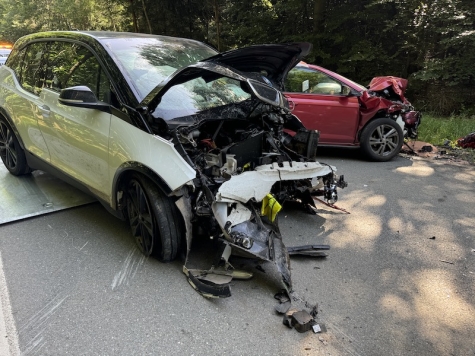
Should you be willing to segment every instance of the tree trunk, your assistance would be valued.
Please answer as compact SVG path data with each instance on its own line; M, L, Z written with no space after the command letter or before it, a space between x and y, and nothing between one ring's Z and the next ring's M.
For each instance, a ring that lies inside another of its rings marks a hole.
M138 33L139 31L138 26L137 19L134 7L134 0L130 0L131 8L132 15L133 21L134 32Z
M215 14L215 18L217 37L217 48L219 52L221 51L220 46L220 24L219 13L219 9L217 0L214 0L213 3L214 10Z
M152 35L152 29L151 25L146 8L144 1L145 0L141 0L143 9L144 15L146 19L150 35L151 33Z
M315 0L314 7L314 33L318 33L322 31L323 31L324 25L324 18L326 7L326 1L328 0Z

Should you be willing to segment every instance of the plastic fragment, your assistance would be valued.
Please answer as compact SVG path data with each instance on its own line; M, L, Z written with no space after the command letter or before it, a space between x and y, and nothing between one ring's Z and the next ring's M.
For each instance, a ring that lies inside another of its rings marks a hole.
M309 331L312 327L314 323L315 323L313 318L308 312L304 311L299 311L294 313L293 313L291 317L291 324L297 331L301 333Z
M277 313L282 314L286 313L290 308L291 307L291 303L290 301L286 301L288 302L281 303L275 306L275 309Z
M314 324L312 327L313 332L316 333L321 333L322 331L322 330L319 324Z

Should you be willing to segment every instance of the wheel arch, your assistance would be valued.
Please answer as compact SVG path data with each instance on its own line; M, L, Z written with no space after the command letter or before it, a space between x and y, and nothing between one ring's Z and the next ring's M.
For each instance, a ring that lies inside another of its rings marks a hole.
M361 143L361 135L367 126L376 120L385 118L389 118L388 117L386 114L386 110L381 109L372 117L367 121L364 124L364 125L359 128L357 135L358 142Z
M151 180L164 194L168 196L172 191L170 187L163 179L163 178L150 168L138 162L125 162L118 168L113 179L111 201L111 205L114 210L118 210L121 209L120 202L118 198L118 192L121 191L124 184L132 174L137 173L141 174L145 176Z

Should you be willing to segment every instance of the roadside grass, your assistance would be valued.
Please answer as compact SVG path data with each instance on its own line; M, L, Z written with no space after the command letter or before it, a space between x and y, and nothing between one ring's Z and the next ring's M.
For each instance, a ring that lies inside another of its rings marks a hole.
M464 137L468 134L475 131L475 117L458 116L444 117L428 114L424 114L422 120L419 130L418 140L430 143L436 146L442 146L447 149L447 153L468 161L473 164L475 164L475 150L470 148L466 149L462 149L456 145L458 139Z

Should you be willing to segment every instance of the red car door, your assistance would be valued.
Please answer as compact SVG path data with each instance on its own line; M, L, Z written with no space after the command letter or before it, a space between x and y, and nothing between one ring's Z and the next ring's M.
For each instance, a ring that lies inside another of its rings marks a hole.
M359 121L359 105L358 98L354 96L343 95L344 85L339 81L320 71L306 67L297 66L289 72L286 82L286 92L285 94L289 101L290 106L294 108L292 112L298 117L307 128L320 131L320 143L331 145L351 145L355 143L356 133Z

